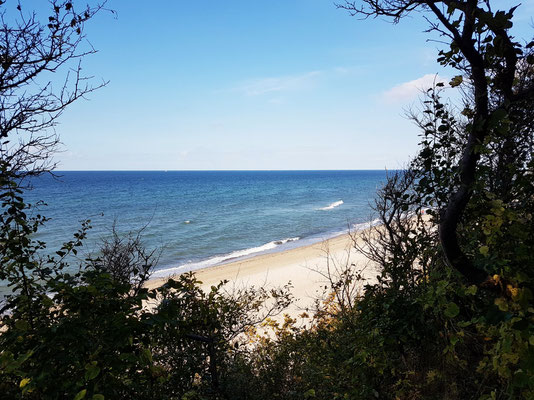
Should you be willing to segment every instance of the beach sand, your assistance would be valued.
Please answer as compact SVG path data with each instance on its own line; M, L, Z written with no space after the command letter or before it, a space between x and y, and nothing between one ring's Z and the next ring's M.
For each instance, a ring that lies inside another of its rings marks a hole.
M364 256L356 251L354 247L354 239L361 243L361 233L353 233L338 236L313 244L284 251L259 255L254 257L195 271L196 276L202 283L202 288L206 290L224 280L228 280L227 288L255 286L269 288L281 287L291 282L295 302L284 312L293 317L297 317L305 310L313 307L316 300L329 291L330 284L327 278L329 272L335 278L337 271L351 264L358 271L362 270L362 275L366 280L359 283L360 286L376 279L377 271ZM146 287L151 289L161 285L169 278L156 278L147 282Z

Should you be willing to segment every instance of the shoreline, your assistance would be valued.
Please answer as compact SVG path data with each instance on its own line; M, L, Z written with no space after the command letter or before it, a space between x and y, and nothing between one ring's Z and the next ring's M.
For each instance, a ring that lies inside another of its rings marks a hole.
M378 219L366 222L353 223L350 228L343 228L335 229L318 234L301 237L290 237L243 249L235 250L225 253L215 255L189 263L174 266L170 265L154 271L152 275L153 279L163 279L189 272L196 272L219 267L230 264L237 263L251 259L271 254L282 253L300 248L312 246L320 243L324 243L346 235L354 235L367 230L377 225Z
M314 243L285 250L260 254L247 258L192 271L202 283L201 288L206 291L221 281L228 280L226 288L255 287L263 287L267 289L278 287L291 283L291 292L296 300L286 312L292 317L296 317L301 313L313 307L316 300L324 295L325 291L330 291L330 283L327 278L329 272L334 275L339 270L348 265L354 264L356 269L363 270L362 274L365 280L357 283L362 287L365 283L376 279L376 271L365 256L357 252L354 247L354 240L361 241L361 236L369 228L354 232L343 234ZM146 288L153 289L163 284L175 275L153 278L144 283Z

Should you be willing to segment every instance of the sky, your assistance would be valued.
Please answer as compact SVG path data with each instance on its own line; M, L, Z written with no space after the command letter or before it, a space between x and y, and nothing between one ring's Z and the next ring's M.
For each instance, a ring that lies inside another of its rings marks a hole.
M83 59L83 72L94 77L94 83L109 81L108 85L69 107L62 116L56 129L63 143L62 150L56 157L60 170L222 170L391 169L402 168L417 151L419 131L405 116L406 110L417 105L423 88L430 86L434 79L448 81L453 72L445 70L435 62L440 44L427 40L426 24L421 15L415 14L395 25L381 19L360 20L337 8L331 0L205 1L162 0L157 2L109 0L106 6L116 12L102 11L85 27L86 38L98 52ZM526 0L518 11L515 29L518 37L532 36L531 17L534 13L534 0ZM509 7L512 1L496 1Z

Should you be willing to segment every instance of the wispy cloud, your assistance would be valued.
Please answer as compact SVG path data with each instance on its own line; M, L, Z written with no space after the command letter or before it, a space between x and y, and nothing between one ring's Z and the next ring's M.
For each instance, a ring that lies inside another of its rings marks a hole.
M343 75L347 74L351 72L351 69L346 67L338 66L340 67L334 67L333 70L336 74L341 74Z
M296 91L306 89L313 86L317 77L321 74L321 71L312 71L300 75L260 78L247 81L236 87L233 90L240 92L248 96L257 96L277 92Z
M399 84L387 91L383 93L383 98L389 102L402 102L415 99L423 91L425 91L437 83L441 83L448 84L448 79L435 74L427 74L417 79Z

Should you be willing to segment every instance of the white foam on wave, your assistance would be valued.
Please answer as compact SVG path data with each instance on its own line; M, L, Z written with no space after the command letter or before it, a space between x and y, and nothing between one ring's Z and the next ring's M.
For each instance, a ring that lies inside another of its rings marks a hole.
M353 224L350 230L350 231L355 232L357 232L362 231L381 224L381 220L380 219L376 219L374 220L362 223Z
M344 204L343 200L339 200L339 201L334 202L327 206L319 209L320 210L329 210L339 206L343 204Z
M278 246L291 242L298 241L301 237L293 237L269 242L263 245L242 250L238 250L227 254L213 257L203 261L193 263L189 263L174 267L155 271L152 275L153 278L164 277L214 266L231 260L248 256L257 253L259 253L274 249Z

